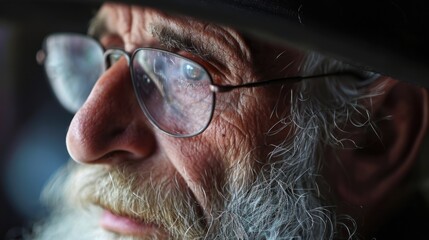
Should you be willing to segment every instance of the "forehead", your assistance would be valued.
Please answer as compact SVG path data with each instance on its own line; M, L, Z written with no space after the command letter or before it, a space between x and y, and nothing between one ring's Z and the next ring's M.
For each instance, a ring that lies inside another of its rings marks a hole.
M141 47L151 47L172 49L190 53L208 62L223 76L229 76L239 82L252 80L251 75L255 74L265 78L278 76L266 76L273 74L275 69L282 69L281 74L295 71L282 71L286 69L296 69L302 53L289 47L277 45L256 39L227 26L223 26L185 16L180 16L166 13L156 9L139 6L134 6L112 3L108 3L103 5L91 25L89 33L101 39L105 36L115 36L121 40L122 47L127 51L131 52L135 49Z
M232 46L245 44L243 37L235 30L231 28L217 25L183 16L173 15L151 8L110 3L102 6L91 26L90 33L99 37L106 34L115 34L121 37L127 48L137 45L149 46L157 41L168 33L173 34L200 44L206 44L209 42L217 44L228 43Z

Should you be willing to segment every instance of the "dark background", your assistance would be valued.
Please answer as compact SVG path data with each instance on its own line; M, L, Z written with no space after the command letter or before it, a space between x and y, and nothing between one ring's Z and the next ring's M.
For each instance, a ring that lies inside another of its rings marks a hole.
M0 237L7 239L17 238L24 228L28 228L30 223L44 216L45 212L39 201L41 188L57 168L63 165L68 159L65 143L65 137L72 115L63 110L56 101L44 76L43 68L36 63L35 56L41 45L45 36L53 32L74 32L85 33L90 19L98 9L100 0L2 1L0 0ZM341 59L346 60L395 76L399 79L428 87L429 83L426 78L429 73L429 46L428 42L429 20L424 1L410 0L374 1L342 1L338 0L302 1L289 0L293 3L298 2L298 12L292 12L289 20L266 17L264 11L257 13L251 11L264 0L251 0L255 5L242 6L239 0L188 0L184 1L152 0L125 0L129 2L146 3L167 9L175 7L185 13L192 13L196 16L231 24L272 40L293 44L298 47L311 48ZM399 224L390 224L386 232L401 231L405 219L416 219L405 215L400 217ZM427 222L420 221L425 224L416 225L410 230L403 233L413 233L416 228L424 232L427 228ZM427 219L428 214L417 207L414 212L406 208L406 213L415 212L420 214L422 219ZM237 11L236 6L251 12ZM222 3L215 8L213 2ZM273 10L267 5L266 12ZM302 21L298 28L296 20ZM196 2L203 8L197 8ZM392 236L400 237L393 232ZM168 7L160 5L168 3ZM272 2L287 2L282 0Z
M74 3L61 4L45 3L26 3L0 2L0 239L14 239L35 220L45 215L45 211L39 200L42 187L55 170L64 164L69 159L65 145L65 137L72 115L64 110L56 101L44 75L43 67L37 64L35 56L47 34L54 32L76 32L85 33L89 21L97 9L97 5Z

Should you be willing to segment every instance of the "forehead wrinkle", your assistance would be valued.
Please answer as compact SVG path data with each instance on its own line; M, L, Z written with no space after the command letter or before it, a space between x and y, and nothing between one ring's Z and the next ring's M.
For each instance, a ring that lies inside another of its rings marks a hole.
M231 50L224 53L227 53L226 59L232 61L230 62L234 64L234 68L241 68L245 66L251 66L252 60L252 56L251 52L250 47L239 33L233 29L228 27L218 27L212 24L206 25L205 31L210 31L214 33L218 40L224 46Z
M111 34L117 34L117 31L113 28L112 28L110 19L113 18L117 19L117 11L115 11L114 4L105 4L98 10L96 14L90 21L88 29L88 34L96 38L100 38L104 35Z
M115 35L120 37L124 44L124 49L128 51L133 51L136 47L149 46L153 43L154 39L149 30L150 21L156 21L159 17L156 11L150 8L143 8L136 6L131 6L120 4L113 4L109 3L102 6L102 7L91 21L88 30L88 34L99 39L105 35Z
M161 21L164 16L163 14L156 10L151 8L142 8L138 6L133 6L132 11L132 16L133 20L131 30L131 35L129 41L130 45L134 45L133 48L139 47L147 47L154 46L158 45L158 39L153 35L152 31L152 27L153 23ZM130 47L129 51L134 50L134 49Z
M120 36L126 36L130 34L132 21L131 12L131 6L120 4L108 3L110 4L103 5L99 13L102 19L104 19L107 33L112 34L116 34Z

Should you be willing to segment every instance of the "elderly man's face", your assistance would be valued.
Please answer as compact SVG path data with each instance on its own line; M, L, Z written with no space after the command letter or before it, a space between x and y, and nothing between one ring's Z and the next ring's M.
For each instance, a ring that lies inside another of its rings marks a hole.
M105 3L90 27L89 34L95 36L106 51L105 57L110 66L103 72L102 47L90 38L71 34L59 35L67 38L69 45L57 40L57 54L46 54L54 60L45 62L46 70L60 100L67 108L78 108L67 135L67 146L72 159L80 164L71 164L46 189L46 198L53 208L53 214L46 222L33 228L36 239L329 239L354 236L358 224L352 218L362 217L365 223L363 234L379 224L391 206L400 202L403 195L397 185L405 178L414 162L427 128L427 91L372 73L365 74L366 80L349 73L357 68L312 52L304 52L262 41L230 28L185 17L167 14L150 8ZM297 82L288 82L236 88L228 92L217 92L214 101L209 97L217 86L235 86L275 79L302 75L314 77ZM79 83L86 87L92 83L88 74L98 77L88 97L84 99ZM386 116L400 116L394 121L385 121ZM94 71L90 69L93 59L99 68ZM387 196L398 196L385 205ZM382 120L375 124L372 115ZM75 65L86 71L75 71ZM93 47L98 54L94 59Z
M277 134L268 134L272 128L287 111L288 103L280 94L286 95L292 85L271 86L249 89L241 89L226 93L217 94L215 111L210 125L202 134L187 138L176 138L167 135L152 126L142 111L135 96L126 59L120 59L100 77L87 100L74 117L67 135L67 146L72 159L83 164L77 172L72 185L78 189L78 201L101 208L101 213L93 217L99 219L101 228L117 234L142 237L161 236L197 238L205 235L212 224L223 212L231 193L226 190L228 185L254 181L254 172L266 164L271 151L284 140L290 130L286 129ZM121 48L130 53L140 47L150 47L166 49L196 61L207 69L215 83L223 85L234 85L296 74L296 65L299 60L299 54L291 50L277 48L246 39L235 30L181 17L174 17L152 9L109 4L102 7L96 23L97 33L101 29L100 41L105 48ZM237 183L231 183L234 174ZM241 169L234 173L233 169Z

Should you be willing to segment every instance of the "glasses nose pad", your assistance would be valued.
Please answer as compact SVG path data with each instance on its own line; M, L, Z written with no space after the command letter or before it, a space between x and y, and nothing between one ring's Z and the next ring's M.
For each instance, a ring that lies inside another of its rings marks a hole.
M106 64L106 69L110 68L110 67L118 61L122 56L126 58L128 65L130 65L130 57L128 53L123 50L119 49L109 49L104 52L104 57Z

